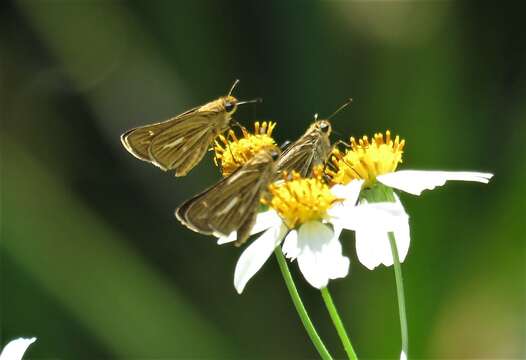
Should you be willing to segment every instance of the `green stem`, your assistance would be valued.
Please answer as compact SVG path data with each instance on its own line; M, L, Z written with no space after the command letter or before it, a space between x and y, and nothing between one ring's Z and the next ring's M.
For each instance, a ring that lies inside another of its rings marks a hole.
M327 286L321 289L321 293L326 306L334 325L340 338L349 359L353 360L357 360L357 357L342 321L335 306Z
M293 280L285 258L279 246L274 251L275 254L286 285L299 316L312 342L323 360L332 360L332 357L323 343L316 330L303 304Z
M407 358L408 352L408 330L406 313L403 280L401 266L398 253L394 233L389 231L388 235L390 243L393 258L395 274L398 302L400 322L401 329L402 349Z

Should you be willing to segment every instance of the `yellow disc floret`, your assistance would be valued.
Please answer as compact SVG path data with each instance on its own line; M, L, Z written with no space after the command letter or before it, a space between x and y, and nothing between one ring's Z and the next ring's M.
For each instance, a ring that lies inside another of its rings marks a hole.
M260 123L255 121L254 128L254 134L249 133L247 129L242 126L242 137L238 138L232 129L229 130L226 136L221 135L215 140L213 149L215 153L214 161L216 166L220 166L223 176L227 176L245 163L261 150L267 148L272 148L277 146L272 136L272 132L276 125L275 122L265 122Z
M350 148L343 153L339 150L335 149L331 157L331 165L334 169L327 168L326 172L335 184L346 184L355 179L361 179L365 180L364 187L370 187L376 180L376 176L395 171L398 165L402 160L403 149L405 144L405 140L401 140L397 135L393 141L391 134L387 129L385 136L381 133L376 133L370 141L366 135L357 141L352 137L350 138L351 144Z
M294 172L288 176L288 174L284 174L284 182L278 182L270 185L269 189L271 196L271 200L263 199L262 202L275 210L290 229L294 228L303 223L314 220L321 220L325 218L327 209L335 202L339 200L331 192L329 186L322 181L321 171L317 171L314 178L302 178L298 173Z

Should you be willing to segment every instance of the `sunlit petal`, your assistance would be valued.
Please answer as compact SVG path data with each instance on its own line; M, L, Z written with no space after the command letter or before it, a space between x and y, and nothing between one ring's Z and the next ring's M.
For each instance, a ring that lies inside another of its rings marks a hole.
M435 187L444 185L448 180L467 181L486 183L493 177L494 174L477 172L460 172L438 171L402 170L378 176L377 180L386 185L415 195L420 195L425 190L433 190Z
M254 225L251 230L250 235L253 235L261 232L275 226L279 226L282 221L278 214L273 210L267 210L269 211L262 212L257 215L256 221ZM216 237L218 237L217 244L220 245L236 241L237 239L237 231L233 231L233 232L227 235L219 234L215 234Z
M287 235L283 243L282 250L285 256L290 259L294 260L299 254L301 250L298 245L298 232L295 230L291 230Z
M384 265L389 266L393 264L393 259L389 240L388 236L388 232L393 232L395 236L395 241L400 262L404 261L409 249L410 237L409 219L397 195L395 195L396 201L391 203L372 203L358 206L356 212L360 213L360 208L375 209L381 213L386 212L392 214L389 216L384 216L381 224L375 222L373 218L367 219L363 218L356 228L356 250L359 261L366 267L371 270L383 263Z
M220 233L214 234L214 235L218 237L217 244L220 245L236 241L237 239L237 231L234 231L227 235L218 234Z
M298 245L300 252L297 258L298 264L301 271L306 280L314 287L320 289L327 286L329 279L334 279L343 277L347 275L349 270L349 259L342 255L342 248L338 238L340 230L334 231L329 227L317 221L311 221L300 226L298 233Z
M0 355L0 360L21 360L29 345L36 341L35 337L31 338L20 338L13 340L6 345L2 351Z
M253 235L275 226L279 226L282 221L276 211L272 210L266 210L268 211L260 212L257 216L256 221L249 235Z
M350 206L334 207L330 213L334 217L333 221L342 227L349 230L361 230L364 228L372 228L385 231L392 231L396 230L401 222L408 220L408 216L398 199L396 202L367 203L363 201L357 206Z
M386 257L386 251L390 251L390 249L386 231L376 229L373 227L366 227L355 231L356 245L356 250L358 259L364 266L370 270L372 270L381 264L383 259Z
M410 234L409 217L406 213L407 216L402 216L398 218L397 225L395 226L394 233L400 262L404 261L408 253L410 244ZM405 213L404 208L398 196L395 193L395 197L396 201L394 205L398 207L398 212Z
M364 181L362 180L354 180L347 184L343 185L337 184L331 188L332 193L339 199L345 199L345 203L349 205L355 205L358 199L361 189L362 185Z
M280 242L286 234L287 229L285 225L281 224L280 226L273 227L268 229L259 237L250 244L242 253L236 265L234 277L234 285L238 293L241 294L248 281L257 273L271 255L274 249Z

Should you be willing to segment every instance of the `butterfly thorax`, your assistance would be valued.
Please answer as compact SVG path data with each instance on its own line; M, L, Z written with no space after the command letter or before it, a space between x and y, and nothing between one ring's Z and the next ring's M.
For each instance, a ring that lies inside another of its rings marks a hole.
M294 171L298 172L301 176L306 177L310 176L314 167L325 162L331 151L330 137L331 129L329 120L319 120L310 125L306 132L290 146L284 152L278 162L277 166L278 170L277 177L284 171L289 172Z
M318 141L318 145L320 152L320 157L326 159L331 151L330 136L332 129L330 122L327 120L318 120L311 125L307 131L305 135L310 134Z

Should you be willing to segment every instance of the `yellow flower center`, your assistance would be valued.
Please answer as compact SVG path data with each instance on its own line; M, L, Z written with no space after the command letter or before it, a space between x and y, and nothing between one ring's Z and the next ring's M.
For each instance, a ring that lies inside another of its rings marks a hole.
M276 125L275 122L265 122L260 123L255 121L254 128L254 134L249 133L245 127L241 128L243 137L238 138L232 129L229 130L226 136L221 135L215 140L213 149L215 153L214 160L215 164L221 168L223 176L227 176L251 159L257 153L263 149L277 146L272 136L272 132Z
M262 202L275 210L290 229L294 228L303 223L314 220L320 220L326 217L326 211L334 202L339 201L331 192L329 186L322 181L322 171L320 167L315 173L315 177L311 178L302 178L297 172L292 172L291 176L284 174L284 182L279 182L269 185L269 191L272 196L270 201L263 197Z
M350 139L351 143L351 147L343 153L339 150L335 149L331 157L331 165L334 169L327 168L326 172L334 184L346 184L355 179L361 179L365 180L363 187L370 187L376 180L376 176L395 171L399 163L402 163L402 157L405 140L400 140L398 135L392 140L390 131L386 130L385 136L381 133L376 133L370 142L366 135L357 141L352 137Z

